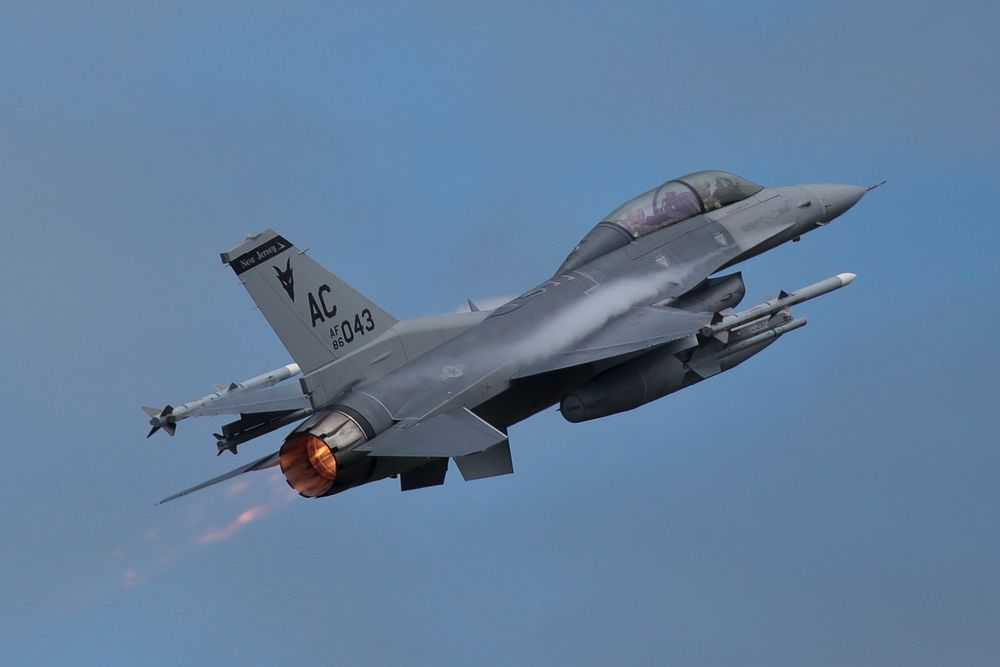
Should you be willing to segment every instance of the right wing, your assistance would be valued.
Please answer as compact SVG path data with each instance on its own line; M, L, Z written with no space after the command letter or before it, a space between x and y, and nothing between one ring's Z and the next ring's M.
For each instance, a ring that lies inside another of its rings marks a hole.
M670 307L642 306L633 309L608 323L599 331L579 341L568 348L549 356L541 358L521 369L514 379L522 378L613 358L654 348L695 334L703 327L711 323L713 314L708 312L695 312Z

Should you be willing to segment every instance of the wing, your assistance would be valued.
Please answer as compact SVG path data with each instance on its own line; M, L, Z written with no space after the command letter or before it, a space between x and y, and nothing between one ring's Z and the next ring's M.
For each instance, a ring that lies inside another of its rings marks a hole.
M188 411L185 417L225 415L234 414L246 414L266 412L292 411L310 407L309 397L304 395L298 383L284 383L249 391L233 390L224 394L216 400Z
M696 334L701 328L711 323L713 314L708 312L694 312L671 307L641 306L630 311L610 322L599 331L583 339L564 350L533 362L520 370L514 379L521 378L603 360L650 349Z
M227 480L247 472L259 470L275 466L279 461L279 452L274 452L251 463L204 482L182 491L167 497L156 504L162 504L175 499Z
M161 409L146 407L141 408L150 416L151 429L147 438L162 428L170 435L175 434L177 422L189 417L227 414L290 413L310 407L309 397L303 393L300 382L286 383L291 378L300 377L300 368L295 364L289 364L268 372L228 386L216 386L216 392L179 405L167 405Z

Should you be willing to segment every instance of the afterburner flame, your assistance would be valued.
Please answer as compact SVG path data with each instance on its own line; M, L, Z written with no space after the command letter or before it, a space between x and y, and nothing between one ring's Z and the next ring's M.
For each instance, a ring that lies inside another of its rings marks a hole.
M228 539L237 533L242 527L259 518L268 512L269 508L266 504L249 508L241 513L228 525L220 529L209 530L198 537L195 541L200 544L206 544L220 541Z
M330 490L336 478L337 468L336 459L327 444L319 438L308 433L293 433L282 445L279 456L279 464L288 484L301 495L307 497L318 497Z
M337 462L329 447L321 440L315 437L310 436L307 441L306 448L309 460L316 472L321 476L331 481L336 480L337 470Z

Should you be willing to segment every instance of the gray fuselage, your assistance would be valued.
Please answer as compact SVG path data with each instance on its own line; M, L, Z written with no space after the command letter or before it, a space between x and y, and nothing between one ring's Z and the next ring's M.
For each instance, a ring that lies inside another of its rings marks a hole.
M493 311L484 321L419 358L378 379L356 386L333 402L363 413L377 431L396 421L425 419L435 414L459 407L471 408L498 428L504 428L558 401L560 395L593 375L595 368L580 368L522 386L512 381L524 367L542 355L557 353L561 348L586 341L619 316L639 306L667 302L686 293L715 272L795 238L819 226L846 209L836 197L860 197L838 190L849 186L792 186L764 189L745 200L682 221L631 241L623 239L624 245L555 276Z

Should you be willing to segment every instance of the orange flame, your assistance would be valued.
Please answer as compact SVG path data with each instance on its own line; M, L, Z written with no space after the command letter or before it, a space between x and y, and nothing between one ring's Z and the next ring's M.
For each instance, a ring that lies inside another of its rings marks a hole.
M240 514L229 524L223 528L207 531L196 538L196 542L200 544L212 543L228 539L241 530L244 526L266 514L271 508L267 505L261 505L248 509Z

